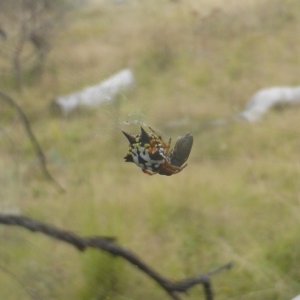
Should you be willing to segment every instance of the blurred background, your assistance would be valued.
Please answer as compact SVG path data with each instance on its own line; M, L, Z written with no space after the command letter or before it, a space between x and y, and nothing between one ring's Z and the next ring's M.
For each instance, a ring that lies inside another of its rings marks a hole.
M263 299L267 300L290 299L300 293L300 249L299 236L300 214L300 118L300 107L281 106L270 110L260 121L251 123L235 117L258 90L275 86L296 86L300 84L300 2L296 0L230 0L126 0L122 1L18 0L0 0L0 91L9 95L22 107L45 154L48 168L52 175L67 191L62 193L46 180L40 169L39 162L16 111L0 98L0 212L25 215L83 235L115 236L120 244L130 248L156 270L170 279L178 280L208 271L230 261L234 262L234 269L218 274L212 279L216 299ZM0 299L18 299L168 299L167 295L150 279L123 260L92 250L80 253L66 244L17 228L0 226ZM139 133L141 126L154 128L167 141L171 136L174 144L179 137L190 131L195 138L187 168L173 176L148 176L133 164L123 163L129 144L121 131ZM125 69L130 71L133 77L128 87L105 96L105 101L92 105L65 97L94 86L113 85L108 79ZM202 286L191 289L186 299L203 299ZM71 111L64 111L56 99L79 104Z

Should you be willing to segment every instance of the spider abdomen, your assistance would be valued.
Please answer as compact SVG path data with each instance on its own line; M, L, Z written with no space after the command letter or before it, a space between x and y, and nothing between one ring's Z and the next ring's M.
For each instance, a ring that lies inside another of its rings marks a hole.
M160 165L164 163L164 157L160 154L158 150L153 153L150 153L148 149L146 149L142 146L138 147L134 147L129 150L129 151L132 155L133 162L138 166L143 169L146 169L152 172L158 172L159 168Z
M141 133L134 136L125 132L123 132L129 142L129 150L125 157L124 156L126 162L132 162L142 169L145 174L152 175L157 174L169 176L176 174L183 170L186 166L185 162L189 155L192 147L193 141L192 135L188 134L178 140L173 150L170 153L171 138L168 144L165 143L161 137L157 135L151 127L148 128L153 132L147 132L141 127Z

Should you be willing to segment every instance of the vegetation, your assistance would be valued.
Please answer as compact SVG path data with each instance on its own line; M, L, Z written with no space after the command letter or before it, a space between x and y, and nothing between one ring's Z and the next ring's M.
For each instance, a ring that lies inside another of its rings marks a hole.
M223 126L213 126L210 121L227 118L243 109L252 94L261 88L277 85L299 85L300 57L300 4L298 0L232 1L225 8L222 1L151 1L129 1L119 4L106 1L77 8L69 14L67 24L55 39L39 83L33 83L28 73L23 78L23 94L16 92L13 77L6 73L0 73L0 89L14 97L28 115L33 129L46 154L51 173L66 189L67 193L59 193L43 177L37 160L20 122L12 109L1 103L1 137L0 209L4 212L17 212L86 235L116 236L121 244L131 248L148 263L167 277L179 279L203 272L229 261L236 263L231 271L217 275L213 280L216 299L257 300L289 299L300 293L299 242L300 209L299 158L300 141L299 108L274 110L257 123L233 122ZM0 299L32 299L27 291L33 291L43 299L167 299L166 295L152 281L124 262L92 251L82 254L63 244L21 230L0 226ZM179 174L169 177L144 175L136 166L122 162L127 150L127 142L120 130L139 132L139 124L124 125L127 120L137 120L158 130L167 140L170 135L174 140L190 130L194 136L194 144L187 168ZM119 97L117 104L104 106L94 111L84 110L65 118L53 115L49 109L49 103L55 96L70 93L98 82L123 68L131 67L136 77L136 89ZM192 289L188 299L200 299L202 287ZM187 125L171 128L168 123L188 119Z

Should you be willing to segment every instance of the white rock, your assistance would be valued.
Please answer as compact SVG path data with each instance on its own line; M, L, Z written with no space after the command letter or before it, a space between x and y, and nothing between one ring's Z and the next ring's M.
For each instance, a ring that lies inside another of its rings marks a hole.
M58 97L53 101L55 105L59 107L62 112L67 116L71 111L80 106L95 107L113 100L118 94L128 89L133 87L134 83L134 77L132 71L129 69L125 69L110 77L99 84L94 86L89 87L83 90L69 95Z
M238 115L250 122L255 122L259 120L262 116L264 114L272 107L282 104L286 104L291 105L300 104L300 86L296 87L273 87L265 89L260 90L254 94L247 104L245 110Z

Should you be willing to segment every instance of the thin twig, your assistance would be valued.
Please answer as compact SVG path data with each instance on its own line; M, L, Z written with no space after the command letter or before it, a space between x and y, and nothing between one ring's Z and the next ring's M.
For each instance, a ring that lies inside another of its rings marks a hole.
M59 229L51 225L22 216L10 215L0 214L0 224L20 226L34 232L40 232L53 238L63 241L72 245L81 251L85 251L88 248L96 248L107 252L115 256L121 257L131 264L138 268L145 273L160 285L173 300L180 300L180 293L187 292L189 289L197 284L203 284L206 300L213 300L213 296L210 277L223 270L231 268L232 264L228 263L205 274L201 274L194 277L175 282L166 278L153 269L144 262L134 253L130 250L117 244L114 238L110 237L101 237L97 236L85 237L80 236L68 231Z
M26 115L23 111L21 107L8 95L0 91L0 96L2 99L4 101L12 107L17 111L24 125L25 130L29 138L38 158L39 159L41 168L46 178L54 183L54 184L61 192L65 191L63 187L54 179L48 170L46 164L46 159L44 153L31 128L30 124Z

